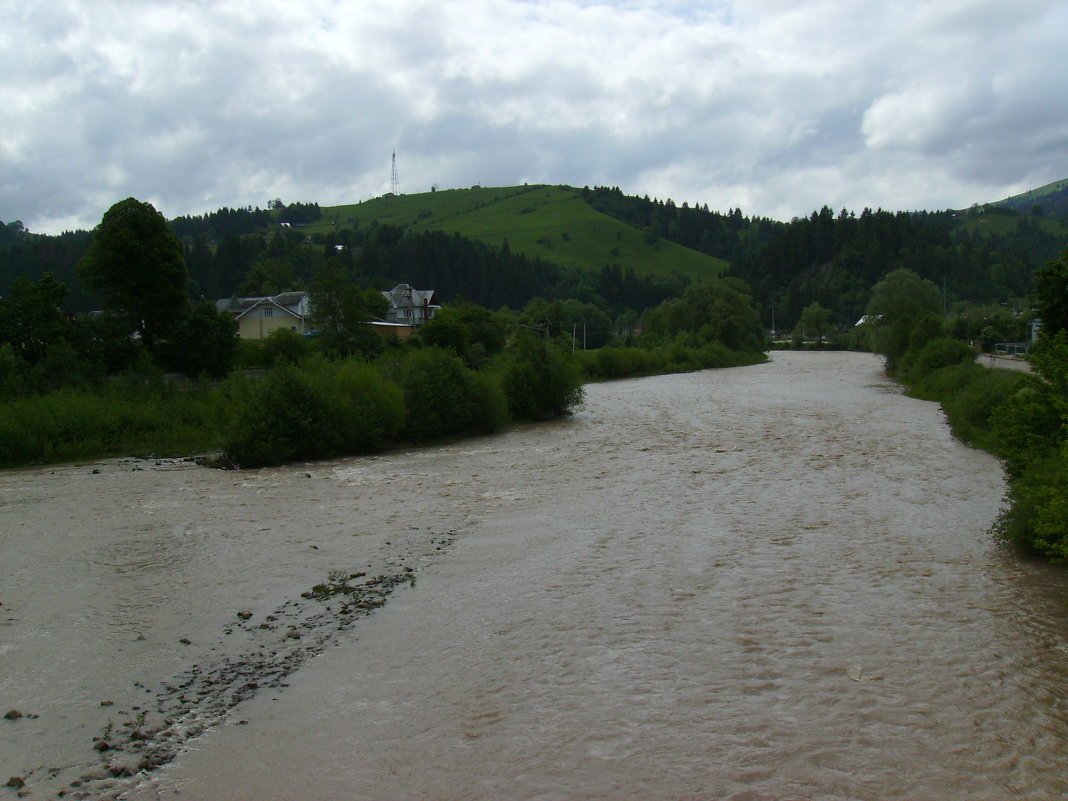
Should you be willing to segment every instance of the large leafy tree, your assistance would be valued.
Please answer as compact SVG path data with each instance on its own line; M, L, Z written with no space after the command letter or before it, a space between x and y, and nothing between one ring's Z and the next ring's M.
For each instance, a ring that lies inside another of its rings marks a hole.
M384 316L387 302L381 293L368 290L362 292L349 277L338 259L331 257L320 265L313 278L310 288L311 315L319 331L327 351L340 355L362 354L372 356L380 352L383 344L380 336L365 325L373 316Z
M913 338L913 333L918 328L926 330L929 324L929 318L937 316L941 310L940 290L930 281L922 278L912 270L901 268L889 273L873 287L867 313L872 319L872 350L887 357L887 367L893 368L913 344L922 345L923 338Z
M438 310L431 321L418 330L418 340L428 345L450 349L462 358L468 367L479 369L492 357L504 349L509 328L504 318L485 308L472 303L463 301Z
M114 205L105 213L99 226L95 229L91 246L77 268L77 278L87 289L99 293L105 309L126 318L131 328L139 333L146 347L151 350L188 315L190 305L187 290L188 276L181 243L168 226L163 216L150 204L130 197Z
M748 285L736 278L725 278L688 287L679 298L668 300L645 313L644 324L647 331L670 339L681 333L693 333L701 344L719 342L735 350L756 352L763 350L763 334L758 314L752 307Z
M1068 330L1068 250L1064 250L1058 258L1035 271L1035 293L1038 309L1044 331L1051 335L1063 330Z
M818 302L814 302L805 308L802 313L799 324L806 336L816 336L821 344L824 337L830 330L831 311L821 306Z
M230 371L238 346L237 321L228 314L220 314L210 301L201 301L171 329L165 342L160 343L159 350L160 359L167 368L192 376L208 375L214 378L222 378Z
M18 355L33 365L42 357L49 346L66 337L71 327L62 310L68 295L67 286L55 280L51 273L46 273L43 278L35 282L21 275L12 282L7 298L0 297L0 344L9 343Z

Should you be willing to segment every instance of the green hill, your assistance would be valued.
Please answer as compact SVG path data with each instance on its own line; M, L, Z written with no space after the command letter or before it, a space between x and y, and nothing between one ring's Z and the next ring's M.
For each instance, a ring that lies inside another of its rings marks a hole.
M1030 213L1035 206L1040 206L1045 215L1060 217L1068 217L1068 179L1063 179L996 202L990 205L1007 207L1025 213Z
M599 271L607 264L617 264L625 271L632 268L637 274L665 277L684 275L696 281L720 276L728 267L728 262L695 251L659 237L652 241L642 231L593 209L573 187L536 185L530 186L443 190L411 195L385 196L357 204L322 208L323 217L305 228L309 234L324 233L358 224L362 227L374 222L401 227L412 232L439 230L466 236L499 248L507 242L510 250L565 266L592 272Z
M1018 212L1008 207L993 206L959 214L955 230L985 237L1004 237L1012 235L1023 226L1028 226L1056 238L1061 242L1068 241L1068 223L1058 218L1044 216L1040 217Z

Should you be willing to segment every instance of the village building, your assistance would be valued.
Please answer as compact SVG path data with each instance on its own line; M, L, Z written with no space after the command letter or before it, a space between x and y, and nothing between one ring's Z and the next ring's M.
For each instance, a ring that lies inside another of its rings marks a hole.
M310 305L307 293L303 291L290 291L271 296L246 297L242 298L234 297L218 300L215 305L219 312L229 312L238 320L238 336L243 339L261 339L280 329L287 329L303 335L313 329L310 318Z
M217 311L231 313L239 323L238 334L241 339L261 339L280 329L287 329L300 334L313 334L316 330L309 295L303 291L290 291L271 296L235 297L221 299L216 302ZM432 319L439 306L433 303L435 290L415 290L408 284L399 284L390 290L381 292L389 303L385 320L372 320L367 323L382 335L405 342L416 328Z
M386 322L417 327L429 321L440 306L433 303L435 290L414 290L408 283L397 284L392 290L381 292L390 304L386 314Z

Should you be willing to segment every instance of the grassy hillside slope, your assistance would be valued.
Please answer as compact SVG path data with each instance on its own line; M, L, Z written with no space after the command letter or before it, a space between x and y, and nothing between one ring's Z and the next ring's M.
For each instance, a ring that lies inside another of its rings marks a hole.
M1009 207L1028 214L1034 205L1042 206L1047 215L1063 217L1068 215L1068 179L1063 179L999 201L991 205Z
M324 217L307 227L308 233L324 233L356 223L363 227L375 221L416 231L439 230L456 233L499 247L507 241L511 250L566 266L597 272L606 264L613 263L642 274L664 277L682 274L696 281L716 277L726 271L727 263L660 238L650 245L641 231L595 210L570 187L538 185L532 186L460 189L378 198L357 204L323 208Z
M1017 231L1020 225L1020 220L1025 219L1039 230L1049 235L1064 240L1068 240L1068 224L1061 220L1049 217L1034 217L1030 215L1021 215L991 214L961 214L958 229L966 231L972 235L991 236L1007 236Z

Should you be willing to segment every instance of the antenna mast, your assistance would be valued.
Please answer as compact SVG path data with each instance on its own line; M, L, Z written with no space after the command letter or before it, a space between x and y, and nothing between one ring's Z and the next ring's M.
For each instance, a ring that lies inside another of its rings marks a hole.
M391 184L390 189L391 194L395 195L399 195L399 188L396 163L396 154L394 149L392 156Z

